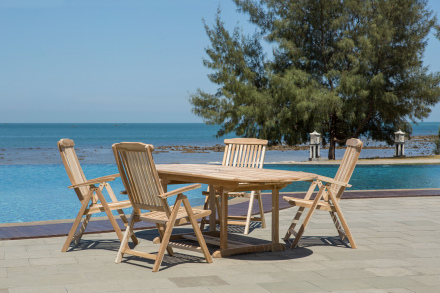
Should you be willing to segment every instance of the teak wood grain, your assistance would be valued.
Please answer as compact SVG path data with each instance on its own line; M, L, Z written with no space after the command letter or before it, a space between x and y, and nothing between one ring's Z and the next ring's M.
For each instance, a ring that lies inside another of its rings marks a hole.
M194 183L201 183L208 184L210 188L210 196L211 205L210 228L215 228L215 203L216 193L232 192L239 188L244 184L252 185L252 190L272 190L272 244L252 245L247 244L242 246L233 245L233 249L228 247L227 222L228 207L226 196L221 197L220 234L220 249L213 254L213 257L220 257L255 251L278 250L284 250L284 245L279 244L279 190L291 183L295 181L311 181L317 178L316 174L301 172L267 169L243 168L239 168L227 166L192 164L157 164L156 168L164 186L171 184Z
M263 168L266 148L268 143L267 140L252 138L236 138L232 139L224 139L225 149L222 164L222 166L228 166L240 168ZM229 197L236 197L247 198L249 201L248 211L246 217L236 222L237 218L231 218L228 214L228 224L233 225L241 225L245 226L244 233L248 235L251 221L257 221L261 222L262 229L266 227L263 203L261 197L261 190L252 190L252 185L244 184L241 191L229 192L223 195ZM252 217L253 206L255 200L257 200L259 209L259 217ZM201 221L201 229L203 230L204 226L207 221L204 217ZM206 198L204 208L208 208L209 200L210 199ZM219 211L220 202L216 199L217 210ZM202 194L209 196L209 191ZM220 192L216 192L216 196L220 196Z
M192 209L187 198L182 192L191 190L202 187L198 184L181 188L168 192L162 186L152 156L153 146L142 143L136 143L124 142L112 145L113 150L117 165L125 188L130 201L133 207L133 211L117 255L115 262L120 263L124 254L129 254L155 260L153 268L153 272L158 272L166 250L170 255L174 255L173 248L177 248L195 251L203 253L207 262L211 263L212 259L199 227L197 223L197 219L208 216L211 211L202 209ZM141 221L154 222L158 229L160 246L157 255L134 250L129 248L128 243L128 238L133 232L133 227L135 223ZM193 227L196 238L200 246L194 246L186 244L170 242L171 234L174 227L186 223L190 223ZM175 203L171 208L168 204L167 198L177 195Z
M299 208L293 219L291 224L283 240L288 241L292 233L295 237L291 245L292 249L297 246L315 210L323 210L329 212L339 235L343 242L347 237L353 249L357 247L340 206L339 201L343 194L346 187L352 187L348 183L352 175L359 157L363 144L359 139L350 139L346 142L347 147L335 178L330 178L323 176L319 176L312 183L304 199L286 196L282 198L288 202L288 203ZM299 221L305 208L308 208L309 210L298 232L295 228ZM311 196L317 186L319 190L315 198L311 200Z
M66 240L62 248L62 252L66 252L72 242L76 245L80 241L92 214L104 212L106 213L120 241L122 241L123 235L111 211L117 210L121 219L125 226L129 223L122 209L131 207L130 201L126 200L122 201L118 201L108 182L116 179L120 174L111 175L89 180L86 179L76 154L74 147L74 141L66 138L61 140L57 143L60 154L65 168L72 185L70 186L75 192L81 204L81 207L76 217ZM107 202L101 192L105 188L113 202ZM132 239L135 244L139 243L136 236L132 235ZM83 218L84 217L81 227L76 234L77 229Z

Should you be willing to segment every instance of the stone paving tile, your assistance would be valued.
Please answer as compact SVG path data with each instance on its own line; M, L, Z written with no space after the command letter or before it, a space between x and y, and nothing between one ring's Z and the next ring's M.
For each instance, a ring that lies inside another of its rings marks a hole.
M41 292L50 293L59 293L68 292L64 285L49 285L37 286L33 285L31 286L26 286L11 288L9 289L9 293L43 293Z
M287 292L293 292L297 293L308 292L319 292L323 290L319 287L310 283L311 282L302 281L296 282L281 282L267 283L257 284L259 285L265 289L270 292L276 293Z
M49 285L57 285L76 283L81 283L89 281L84 274L58 274L54 275L50 274L46 275L37 275L23 274L21 275L17 275L9 276L6 280L6 284L12 287L16 287L28 285L42 286Z
M227 286L209 287L210 291L210 292L219 293L264 293L271 292L256 284L250 284L242 285L244 284L240 285L231 285ZM279 293L283 292L279 291Z
M343 251L330 253L329 256L332 260L347 260L366 259L370 260L375 259L398 259L411 258L415 256L413 253L406 251L399 250L395 251L393 250L385 251L387 250L381 251L383 250L375 251L360 251L356 249L356 250Z
M28 259L29 263L33 266L45 265L49 265L68 264L75 264L79 262L73 257L66 257L60 258L62 257L57 258L45 257L43 258L32 258Z
M385 268L366 268L365 271L370 272L373 276L380 277L394 277L409 276L416 275L419 273L418 272L409 268L399 267L387 267Z
M168 279L172 282L178 287L182 288L187 287L206 287L230 285L230 284L218 276L212 275L214 276L204 276L203 278L197 277L188 277L170 278Z
M105 282L98 282L80 283L80 282L73 284L66 284L65 286L67 290L67 292L71 293L98 292L119 292L124 290L125 288L120 284L116 281L109 280Z
M433 287L408 287L408 290L410 290L410 292L417 293L438 293L439 291L439 287L437 286Z
M49 251L44 250L40 250L38 251L33 251L29 252L29 251L9 252L5 253L5 258L3 259L22 259L41 258L46 258L51 257L51 255Z
M358 279L334 279L330 281L328 280L310 280L309 282L314 285L328 292L329 291L334 292L332 291L349 290L358 290L371 288L371 286Z
M16 246L0 246L0 252L25 252L26 250L26 246L22 246L18 245ZM14 241L8 241L10 242L14 242ZM19 242L20 241L16 241L15 242Z
M276 278L277 274L259 273L255 273L247 271L240 274L222 274L220 278L229 284L234 285L239 285L245 283L245 284L266 283L280 281L280 280Z
M56 265L51 265L45 266L41 265L41 266L18 267L6 268L8 269L6 269L8 277L9 276L32 275L43 275L52 274L54 275L60 273Z
M425 275L440 275L440 265L436 266L419 266L411 267L411 269L420 274Z
M354 290L332 291L332 293L412 293L414 292L404 288L390 288L386 289L370 289Z
M119 280L118 282L124 289L125 290L137 290L143 292L144 289L149 289L153 290L162 289L167 289L169 288L174 289L178 287L168 278L163 277L159 277L159 276L155 278L146 277L144 273L144 278L139 278L136 280L131 279L127 280Z
M373 277L375 276L372 272L368 271L368 267L367 269L346 269L318 270L313 272L317 274L328 280L343 279L360 279L364 278Z
M314 263L308 262L310 263L305 262L307 263L301 263L300 265L296 265L289 263L279 263L274 265L285 271L293 272L302 271L311 271L323 269L329 269L321 263L317 263L313 262Z
M414 256L425 258L438 257L440 257L440 250L434 250L430 249L428 250L415 250L411 252Z
M412 243L404 244L405 246L418 251L426 249L431 249L432 252L432 249L440 249L440 242L426 242L424 243ZM405 249L407 249L406 247Z
M167 257L158 274L151 272L153 261L127 256L121 264L113 263L120 244L114 233L87 234L81 244L65 253L60 253L65 237L3 241L0 242L0 288L7 287L21 291L25 287L39 286L46 289L63 287L70 292L193 292L325 292L329 290L336 292L383 293L438 292L440 275L440 234L432 232L432 224L423 229L422 222L429 221L438 225L440 221L437 210L440 203L440 198L425 198L423 205L412 206L418 202L408 198L399 198L399 205L395 204L396 199L368 199L345 201L343 208L359 249L351 249L349 245L342 244L327 213L315 213L298 248L275 253L269 252L241 255L223 259L215 259L213 264L206 264L200 254L183 252L175 257ZM206 276L216 276L227 284L218 286L204 285L180 288L169 279L195 277L202 279ZM141 239L140 250L157 252L158 246L150 243L157 233L151 230L135 232ZM263 239L270 240L270 229L255 228L248 237L239 232L232 234L231 238L258 240ZM293 210L281 211L280 237L282 237L294 214ZM270 228L270 216L267 223Z
M62 246L61 244L61 246L57 244L48 244L42 243L44 244L35 245L31 245L33 244L26 245L26 250L31 252L32 251L44 250L45 251L50 250L48 251L55 250L61 250Z
M316 272L312 271L297 271L293 272L289 271L283 271L285 272L277 273L270 273L266 274L275 280L272 282L286 282L299 281L320 280L327 280L329 279ZM264 283L263 281L259 281L258 283Z
M382 289L391 288L399 288L417 287L424 286L424 284L415 280L412 279L404 276L405 277L382 277L368 278L364 278L362 281L373 286L373 287Z
M28 259L13 259L11 260L2 260L0 263L0 268L21 267L26 267L30 266L30 263Z
M207 287L192 287L190 288L163 288L151 290L155 293L210 293L214 292ZM149 290L145 291L141 291L144 292L149 293ZM138 290L135 292L139 292Z
M440 274L435 274L437 275L419 276L412 276L411 279L415 280L425 285L430 286L434 286L438 288L440 288Z

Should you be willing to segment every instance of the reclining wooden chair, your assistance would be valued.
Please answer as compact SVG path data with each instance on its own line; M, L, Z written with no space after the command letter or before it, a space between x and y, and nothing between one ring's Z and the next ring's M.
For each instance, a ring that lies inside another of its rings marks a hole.
M348 183L354 170L362 148L363 144L359 139L349 139L346 143L347 147L339 168L334 179L322 176L318 176L317 180L313 181L304 199L297 198L286 196L283 197L288 203L299 208L284 238L287 242L292 234L296 236L290 248L295 248L303 234L306 227L309 222L311 217L316 209L320 210L329 211L341 239L343 242L347 237L353 249L357 247L342 212L339 201L343 194L345 188L352 186ZM298 232L294 230L305 208L310 208ZM314 191L317 185L320 189L314 199L311 199L311 196ZM327 181L327 185L322 183Z
M123 142L113 145L113 150L118 168L127 193L132 204L133 208L133 212L115 261L117 263L121 262L123 255L128 254L155 260L153 268L153 272L157 272L162 262L165 250L171 255L173 255L172 247L191 250L203 253L205 258L208 263L212 263L212 259L200 229L197 223L197 219L208 216L211 212L210 210L196 209L192 209L186 196L181 193L201 187L199 183L177 189L173 191L164 193L152 156L153 146L148 144ZM160 246L159 251L157 255L131 250L128 245L128 237L131 235L134 223L140 221L144 221L156 223L159 232ZM174 226L184 224L189 222L192 226L196 236L190 235L173 235L173 239L196 239L199 243L200 247L187 244L181 244L177 242L169 242L171 235ZM167 202L167 198L176 194L177 196L174 206L170 208ZM141 212L141 210L148 210L148 212Z
M68 187L74 189L81 203L81 207L69 233L61 252L66 252L73 240L75 245L78 244L88 224L92 214L105 212L121 242L123 235L120 228L111 211L117 210L125 226L129 223L122 209L131 207L130 200L118 201L108 182L113 181L120 175L118 174L111 175L90 180L86 180L86 178L79 163L74 147L74 141L70 139L61 139L57 144L65 168L72 185ZM107 203L102 192L105 187L112 201ZM84 220L79 231L75 234L83 216L85 216ZM136 236L132 234L132 239L135 244L139 243Z
M253 168L263 168L265 153L268 141L254 138L236 138L232 139L224 139L225 149L222 165L225 166ZM238 197L249 198L249 204L247 216L228 216L228 224L233 225L241 225L245 226L244 234L249 234L250 221L257 221L262 223L262 228L266 227L264 214L264 210L261 195L261 191L251 191L250 193L244 192L231 192L225 195L229 197ZM252 217L252 213L254 200L258 200L259 210L259 217ZM201 228L202 230L207 221L206 219L202 219ZM206 198L204 208L207 209L209 203L208 198ZM219 201L217 196L216 203L219 216ZM203 194L209 196L209 192L203 192Z

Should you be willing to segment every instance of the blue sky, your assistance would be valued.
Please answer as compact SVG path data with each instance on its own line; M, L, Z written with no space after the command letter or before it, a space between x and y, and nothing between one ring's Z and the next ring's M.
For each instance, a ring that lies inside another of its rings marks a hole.
M202 58L207 57L203 49L210 44L203 27L202 18L209 24L213 23L217 7L221 6L223 19L231 29L238 22L246 26L246 15L237 14L235 5L229 0L166 0L162 1L124 0L0 0L0 97L2 104L0 108L0 122L64 122L68 123L93 122L202 122L202 119L192 114L187 95L199 88L213 93L216 86L210 83L206 75L210 72L202 65ZM425 54L425 63L434 71L440 71L440 42L432 36ZM425 122L440 121L440 104L438 104ZM440 1L430 0L429 5L440 15Z

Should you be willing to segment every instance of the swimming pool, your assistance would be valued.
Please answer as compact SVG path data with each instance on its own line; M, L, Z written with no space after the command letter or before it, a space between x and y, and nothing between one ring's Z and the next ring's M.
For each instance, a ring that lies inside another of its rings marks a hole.
M80 206L74 191L67 188L70 184L63 165L55 164L53 165L0 165L0 223L23 222L66 219L75 218ZM353 186L351 190L398 189L440 188L440 165L357 165L350 182ZM275 164L273 165L265 165L265 168L301 171L315 173L333 178L339 165L295 165ZM83 164L83 169L86 177L90 179L119 172L114 164ZM205 198L198 189L187 193L193 206L202 205ZM308 187L307 182L296 182L281 191L305 191ZM119 198L124 200L124 196L119 195L119 191L124 189L121 180L117 179L111 186ZM201 188L206 190L206 185Z

